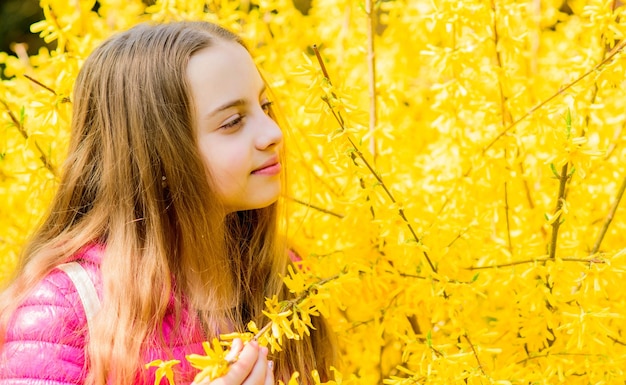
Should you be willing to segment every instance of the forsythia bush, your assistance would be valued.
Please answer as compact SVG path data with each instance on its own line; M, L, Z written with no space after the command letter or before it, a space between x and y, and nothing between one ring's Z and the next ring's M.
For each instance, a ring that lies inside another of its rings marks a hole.
M299 300L284 305L268 298L269 325L251 325L251 332L265 333L261 340L279 351L281 338L299 338L307 332L309 316L326 314L338 335L344 361L332 384L605 384L626 382L626 208L619 204L626 185L626 7L618 0L437 0L390 0L384 1L316 0L297 9L291 0L254 0L246 1L162 0L148 6L138 0L40 0L47 18L31 27L47 42L56 42L55 50L42 49L34 56L0 53L5 78L0 85L0 281L9 277L21 245L45 209L54 190L67 143L73 81L88 52L110 34L146 20L202 19L218 22L243 35L271 87L288 124L289 192L285 194L291 220L288 230L303 256L305 268L291 272L286 281Z

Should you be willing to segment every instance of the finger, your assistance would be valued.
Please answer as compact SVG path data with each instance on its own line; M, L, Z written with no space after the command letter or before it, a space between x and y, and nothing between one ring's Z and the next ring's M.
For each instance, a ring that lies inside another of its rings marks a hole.
M229 353L226 355L225 359L230 363L234 363L237 359L243 347L243 343L241 339L237 338L235 338L232 343Z
M224 376L219 378L212 382L216 385L221 384L242 384L250 374L255 366L259 356L259 345L255 340L244 345L235 363L233 363L228 371Z
M268 359L267 361L268 349L265 347L260 347L258 357L253 368L249 375L243 383L243 385L265 385L266 376L268 371Z
M203 381L197 382L194 381L191 385L209 385L210 383L211 382L209 377L207 375L207 377L202 380Z
M243 347L243 341L239 338L235 338L232 343L230 349L229 353L225 356L225 360L230 364L228 365L234 364L237 360L240 353ZM196 381L200 375L201 376L202 372L196 376L196 378L192 384L193 385L207 385L210 383L210 379L208 375L204 377L201 381L197 382Z
M268 361L267 364L267 369L266 374L265 381L264 385L273 385L275 384L274 379L274 362L272 361Z

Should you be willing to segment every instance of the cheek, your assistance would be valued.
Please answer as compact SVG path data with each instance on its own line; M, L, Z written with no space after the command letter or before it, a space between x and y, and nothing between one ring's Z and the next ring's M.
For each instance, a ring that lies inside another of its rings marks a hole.
M210 172L213 182L218 193L223 196L227 196L242 188L249 173L249 167L243 154L235 148L225 145L218 145L210 146L206 145L201 148L204 161L206 166Z

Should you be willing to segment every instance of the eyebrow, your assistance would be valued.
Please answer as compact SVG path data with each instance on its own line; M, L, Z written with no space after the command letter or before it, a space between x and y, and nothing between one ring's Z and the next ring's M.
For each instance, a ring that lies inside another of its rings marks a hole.
M211 117L222 111L226 110L233 107L238 107L246 104L246 101L243 99L238 99L226 103L223 105L208 113L207 117ZM259 93L259 97L260 96L266 91L266 86L264 83Z

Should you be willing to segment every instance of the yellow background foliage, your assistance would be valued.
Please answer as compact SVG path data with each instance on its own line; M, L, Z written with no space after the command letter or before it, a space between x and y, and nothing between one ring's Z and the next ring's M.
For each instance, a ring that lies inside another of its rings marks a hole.
M288 122L289 190L285 197L291 220L288 231L305 259L306 270L292 274L289 287L310 297L293 308L302 319L318 310L327 315L338 334L344 360L335 383L385 384L605 384L626 382L626 246L626 208L618 206L626 182L626 58L623 53L626 28L626 8L620 1L394 0L373 2L348 0L314 0L305 15L289 0L214 1L196 0L162 0L149 7L137 0L101 0L95 12L95 0L41 0L46 19L31 28L48 42L56 41L57 48L28 57L0 53L6 79L0 85L0 282L10 275L23 242L43 214L54 190L67 145L73 81L83 60L104 37L142 21L188 19L217 21L245 37ZM317 48L330 81L324 76L313 46Z

